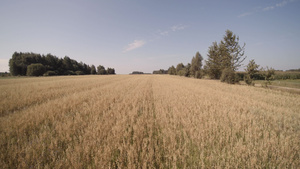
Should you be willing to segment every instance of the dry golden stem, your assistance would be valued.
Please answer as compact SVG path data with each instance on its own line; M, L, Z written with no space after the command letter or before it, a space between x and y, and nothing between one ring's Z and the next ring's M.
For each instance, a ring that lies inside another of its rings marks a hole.
M246 86L230 85L211 80L192 79L174 76L148 75L137 76L121 75L114 76L81 76L38 78L8 79L0 81L0 167L5 168L140 168L296 168L300 166L299 154L300 150L300 99L299 95Z

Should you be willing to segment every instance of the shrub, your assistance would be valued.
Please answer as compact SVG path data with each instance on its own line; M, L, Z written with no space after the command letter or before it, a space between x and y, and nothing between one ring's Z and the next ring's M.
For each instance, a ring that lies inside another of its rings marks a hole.
M27 67L27 73L26 71L27 76L41 76L45 73L46 69L45 66L39 63L35 64L32 64Z
M114 68L107 68L107 74L115 74L115 72Z
M84 75L84 72L82 71L76 71L76 73L75 71L76 75Z
M47 71L47 72L42 75L45 76L54 76L58 74L54 71Z
M259 65L256 64L254 60L250 60L248 65L247 66L246 70L245 68L246 73L246 77L245 75L244 80L246 83L246 84L250 85L254 85L253 82L254 75L259 72L258 67L259 69Z
M186 70L184 69L180 70L177 72L177 75L181 76L185 76L186 74Z
M253 79L256 80L265 80L265 78L263 74L263 72L257 72L259 73L255 73L253 76Z
M239 78L237 74L231 69L229 68L227 68L223 70L222 73L220 80L221 78L221 82L225 82L229 84L234 84L238 82L239 82Z
M253 81L250 76L249 74L248 74L244 76L244 80L246 84L250 85L254 85Z
M263 72L263 74L265 78L265 83L263 85L266 87L270 84L272 83L269 81L274 80L275 70L273 68L269 68L267 67Z
M64 72L64 75L76 75L74 71L68 70Z
M240 81L245 79L246 73L244 72L236 72L236 74L238 77Z
M101 75L106 75L107 73L105 69L102 69L98 71L98 74Z
M196 70L195 77L195 78L200 79L203 77L204 73L200 70L198 70L197 72Z

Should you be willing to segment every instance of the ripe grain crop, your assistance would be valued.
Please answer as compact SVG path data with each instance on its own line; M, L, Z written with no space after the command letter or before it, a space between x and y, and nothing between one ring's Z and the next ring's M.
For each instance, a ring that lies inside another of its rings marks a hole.
M83 76L0 79L0 167L5 168L298 168L300 164L300 97L296 94L238 85L230 85L211 80L203 80L164 75L118 75L114 76Z

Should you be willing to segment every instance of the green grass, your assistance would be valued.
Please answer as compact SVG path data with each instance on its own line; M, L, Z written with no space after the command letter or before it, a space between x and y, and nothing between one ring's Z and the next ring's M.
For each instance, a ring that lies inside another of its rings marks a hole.
M272 85L277 86L288 87L295 88L299 88L300 90L300 79L296 79L298 80L277 80L272 82Z
M295 88L300 89L300 79L296 79L298 80L277 80L271 81L271 85L274 86L287 87L291 88ZM253 82L256 84L262 84L266 81L262 80L258 80Z

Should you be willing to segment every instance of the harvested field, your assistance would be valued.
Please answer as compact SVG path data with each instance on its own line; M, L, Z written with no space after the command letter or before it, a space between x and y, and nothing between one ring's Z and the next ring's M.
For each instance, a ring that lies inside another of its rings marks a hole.
M300 96L296 94L255 87L238 85L230 85L211 80L203 80L165 75L134 75L92 76L74 76L4 79L0 79L0 167L5 168L152 168L282 168L298 168L300 164Z

